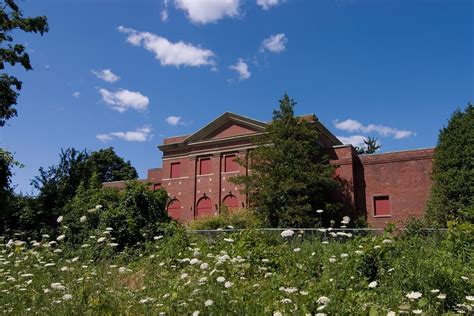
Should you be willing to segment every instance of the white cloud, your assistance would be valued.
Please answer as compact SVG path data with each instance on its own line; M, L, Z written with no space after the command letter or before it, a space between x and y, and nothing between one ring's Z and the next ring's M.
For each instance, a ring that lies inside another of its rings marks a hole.
M366 138L365 136L359 135L353 135L351 136L346 137L344 136L337 136L337 137L342 143L346 144L350 144L354 146L355 147L364 145L364 141Z
M152 138L152 133L151 135L152 130L150 126L145 126L134 131L120 132L114 132L106 134L102 134L96 135L96 138L103 142L111 141L116 138L119 139L132 142L144 142Z
M111 91L104 89L99 89L103 101L108 104L113 106L112 108L122 113L129 109L129 108L137 110L145 110L149 104L149 98L143 95L139 92L135 92L124 89L120 89L116 91Z
M236 63L236 64L230 66L229 68L235 71L239 74L239 79L242 80L250 79L251 73L248 69L248 65L240 58Z
M263 10L269 10L270 8L279 4L279 0L257 0L256 3L257 5L261 6Z
M285 50L288 39L284 33L280 33L271 36L265 39L262 43L261 51L263 51L267 50L273 53L279 53Z
M117 82L120 78L120 77L116 75L109 69L104 69L100 71L92 70L91 71L96 77L110 83L114 83Z
M185 11L189 20L194 23L203 24L215 22L225 17L238 17L240 12L239 13L240 0L175 0L174 3L177 8Z
M336 128L342 130L350 132L359 132L367 134L370 133L376 133L380 135L385 137L392 136L396 139L401 139L409 137L415 134L414 132L406 130L401 130L391 127L375 124L364 125L356 120L349 119L340 122L335 120L334 124Z
M160 17L162 22L167 22L169 17L167 9L165 9L161 11Z
M72 94L75 98L79 98L80 96L80 92L77 91Z
M181 124L182 124L182 118L179 116L170 116L166 118L166 121L169 125L174 126Z
M155 54L155 58L160 61L162 66L187 66L196 67L209 65L215 67L215 62L213 58L216 55L210 50L201 48L185 42L181 41L174 43L163 37L147 32L139 32L133 29L123 27L119 25L118 29L120 32L128 34L127 41L134 46L142 46L147 50Z

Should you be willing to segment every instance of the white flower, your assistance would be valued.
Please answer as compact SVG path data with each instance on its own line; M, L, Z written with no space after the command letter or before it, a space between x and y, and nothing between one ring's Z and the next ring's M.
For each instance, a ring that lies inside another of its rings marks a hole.
M285 298L279 301L284 304L288 304L292 303L292 300L288 298Z
M364 253L364 252L360 250L356 250L355 253L359 255L365 254Z
M322 209L318 209L316 212L319 214L323 213L324 211Z
M277 311L273 313L273 316L283 316L283 314L281 312Z
M231 229L235 229L234 228L232 225L228 225L227 228Z
M422 295L423 294L419 292L415 292L413 291L407 294L406 295L407 298L412 299L417 299L421 297Z
M416 310L411 311L414 313L412 314L421 314L422 312L423 311L418 309Z
M378 284L377 281L374 281L370 282L368 286L369 288L373 288L377 287Z
M59 241L63 241L61 240L65 239L66 236L65 235L61 235L57 237L56 240Z
M213 305L214 302L211 300L209 299L205 301L205 306L209 306Z
M62 266L60 270L64 272L69 270L70 269L66 266L63 266L63 268Z
M430 291L430 292L435 294L440 292L440 290L438 289L434 289Z
M469 278L465 276L461 276L461 279L464 280L469 280Z
M332 257L330 259L329 257L329 262L332 263L336 262L336 259Z
M163 238L163 236L154 236L153 240L154 239L155 240L159 240Z
M139 302L140 304L144 304L148 302L148 300L146 297L145 299L141 299Z
M470 302L474 301L474 296L466 296L465 298L467 299L465 300L472 301Z
M322 296L318 298L317 303L324 305L327 305L330 301L330 299L329 298L325 296Z
M199 316L200 312L200 311L197 310L193 312L192 315L193 316Z
M300 248L297 248L293 249L293 252L299 252L302 250Z
M396 312L392 311L389 311L387 314L387 316L396 316Z
M124 273L128 271L129 270L125 267L119 267L118 271L120 272L118 273Z
M57 219L57 222L60 223L63 221L63 216L59 216Z
M64 294L66 295L62 295L64 296L62 297L64 301L70 300L74 297L70 294Z
M87 216L83 215L85 216L80 217L80 221L81 223L86 221L87 220Z
M285 230L281 232L281 237L285 238L286 237L292 237L294 235L294 231L292 230Z
M106 237L101 237L97 239L97 242L100 243L105 241L106 239Z
M220 283L221 283L225 282L225 278L221 276L217 278L216 281Z
M234 239L228 238L224 238L224 241L231 243L235 242L234 241Z
M438 295L437 298L441 300L447 299L446 298L446 294L442 294L442 293Z
M120 244L116 243L109 243L108 246L112 247L116 247Z
M226 283L225 281L224 287L226 288L230 288L232 285L232 283L228 281Z
M189 275L187 273L183 273L182 275L181 273L180 279L184 279L188 278Z
M109 231L113 231L113 228L111 227L106 227L106 229L104 230L111 232Z
M350 217L346 216L344 216L341 222L343 224L348 224L350 221Z
M202 261L198 260L200 259L194 258L190 260L190 263L191 265L198 264Z
M200 269L205 270L209 269L209 264L207 263L203 263L200 265Z
M103 206L101 205L96 205L95 208L97 210L99 210L103 208Z
M348 254L347 253L343 253L339 256L342 258L344 258L348 257Z
M66 288L65 286L58 282L59 283L51 283L51 288L59 290L65 290Z
M388 244L393 243L393 241L389 239L385 239L381 242L384 244Z

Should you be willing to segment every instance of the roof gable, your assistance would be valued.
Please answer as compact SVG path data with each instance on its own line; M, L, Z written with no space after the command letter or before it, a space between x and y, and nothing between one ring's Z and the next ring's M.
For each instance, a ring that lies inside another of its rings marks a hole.
M247 135L262 133L267 125L266 123L229 112L226 112L210 123L184 140L183 142L187 144L194 143L202 141L222 139Z

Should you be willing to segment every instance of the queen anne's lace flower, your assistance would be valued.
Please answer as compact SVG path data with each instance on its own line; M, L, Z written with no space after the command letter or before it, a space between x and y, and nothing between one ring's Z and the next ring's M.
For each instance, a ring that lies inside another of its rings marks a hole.
M281 232L281 237L285 238L286 237L292 237L294 235L294 231L292 230L285 230Z
M416 299L420 298L422 295L422 293L413 291L411 292L407 294L406 293L406 297L413 300Z

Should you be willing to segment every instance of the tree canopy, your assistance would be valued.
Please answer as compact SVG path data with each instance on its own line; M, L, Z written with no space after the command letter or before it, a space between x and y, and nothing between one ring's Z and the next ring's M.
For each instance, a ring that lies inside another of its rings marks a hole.
M312 122L301 118L294 115L295 101L285 94L281 100L279 109L273 112L273 119L266 129L264 134L255 140L257 147L249 152L248 160L239 162L243 164L250 164L250 171L248 175L233 177L232 182L243 185L244 191L248 196L250 204L255 208L258 215L270 226L285 226L308 227L317 225L321 217L316 211L322 208L326 214L334 212L338 209L338 204L330 202L331 192L338 187L338 183L333 179L334 167L329 164L329 160L318 143L318 132Z
M376 152L382 147L378 142L378 140L374 137L370 137L370 136L364 140L364 145L362 146L358 146L356 147L356 151L360 154L372 154Z
M5 63L14 66L18 63L26 70L32 70L29 56L23 44L13 44L13 39L12 32L19 30L29 33L38 33L42 35L49 30L46 16L30 17L24 17L19 7L14 0L4 0L0 2L0 46L0 70L5 70ZM17 103L18 92L22 87L22 82L15 77L11 76L6 73L0 73L0 127L4 126L6 121L17 115L17 111L14 107Z
M443 128L440 132L434 155L433 168L433 184L431 196L428 206L427 214L429 218L443 225L449 220L460 218L460 217L474 221L474 107L471 103L463 111L458 109L454 112L449 121L447 126Z

